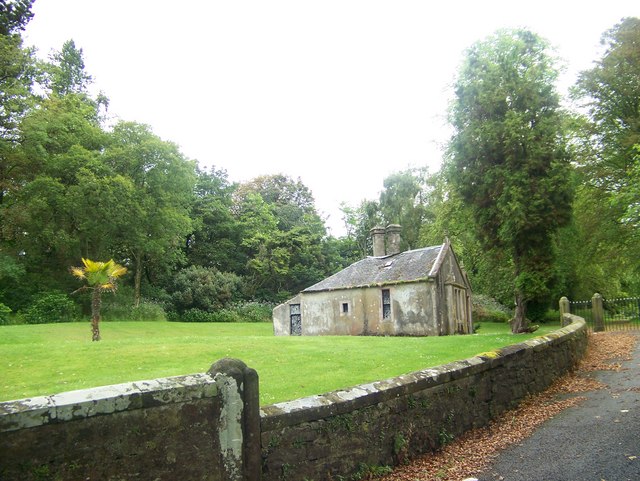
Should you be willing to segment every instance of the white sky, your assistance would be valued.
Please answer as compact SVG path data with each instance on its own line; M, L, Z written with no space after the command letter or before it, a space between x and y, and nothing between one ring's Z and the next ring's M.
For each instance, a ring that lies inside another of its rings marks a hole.
M312 190L318 207L334 235L343 234L339 204L377 198L385 176L408 167L429 166L431 173L440 169L443 145L448 139L446 112L453 80L466 48L500 28L527 27L549 40L567 64L562 90L574 81L577 72L589 68L598 57L600 36L626 16L640 16L640 0L619 0L591 3L580 1L484 1L277 0L35 0L34 16L25 33L26 44L35 46L42 58L71 38L83 50L87 72L95 78L95 86L110 98L110 112L119 118L149 124L158 136L177 143L187 157L197 159L203 168L212 165L227 170L231 180L242 181L264 174L283 173L300 180Z

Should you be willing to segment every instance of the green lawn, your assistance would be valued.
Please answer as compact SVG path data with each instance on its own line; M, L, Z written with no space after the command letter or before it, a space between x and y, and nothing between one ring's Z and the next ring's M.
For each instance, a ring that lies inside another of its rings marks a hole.
M239 358L259 373L261 405L269 404L382 379L468 357L549 332L558 326L545 326L533 335L511 335L507 325L484 323L478 334L465 336L425 337L361 337L339 336L303 337L273 337L271 323L204 324L161 322L102 322L101 327L103 341L91 342L89 323L0 326L0 401L54 393L123 382L194 373L206 371L216 360L225 357Z

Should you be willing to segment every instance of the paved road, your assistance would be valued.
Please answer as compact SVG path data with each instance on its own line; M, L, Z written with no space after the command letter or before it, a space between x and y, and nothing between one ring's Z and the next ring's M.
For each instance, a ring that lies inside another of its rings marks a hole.
M497 460L479 477L480 481L623 481L640 481L640 347L640 343L636 348L632 360L623 363L624 371L600 371L592 373L593 377L608 385L606 389L582 394L587 400L562 412L547 422L521 444L502 452Z

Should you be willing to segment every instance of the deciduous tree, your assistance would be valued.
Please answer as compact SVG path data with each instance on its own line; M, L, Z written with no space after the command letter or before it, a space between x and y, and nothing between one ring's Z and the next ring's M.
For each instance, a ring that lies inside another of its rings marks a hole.
M589 121L588 128L584 129L584 148L581 163L586 168L588 182L606 193L611 202L619 204L623 207L619 221L632 224L637 228L640 224L640 190L638 182L640 175L640 18L626 18L604 34L601 42L605 47L604 53L592 69L582 72L573 94L576 99L582 101L587 110Z
M102 158L114 172L130 180L134 190L132 201L137 207L120 213L128 226L118 237L122 257L131 259L135 272L134 276L135 306L139 305L141 297L141 283L145 266L154 265L159 268L168 269L183 259L184 253L182 247L185 239L192 230L189 209L195 183L195 162L186 159L175 144L159 139L147 125L130 122L121 122L114 127L109 144Z

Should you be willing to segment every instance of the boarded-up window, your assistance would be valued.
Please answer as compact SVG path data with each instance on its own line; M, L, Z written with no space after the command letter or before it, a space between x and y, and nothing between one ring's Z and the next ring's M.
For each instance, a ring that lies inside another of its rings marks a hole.
M290 331L291 335L301 335L301 311L300 304L290 304Z
M391 306L390 291L387 289L383 289L382 292L382 315L383 319L391 319Z
M467 319L467 312L466 293L464 289L453 287L453 303L454 319L456 328L456 332L461 333L467 333L466 321Z

